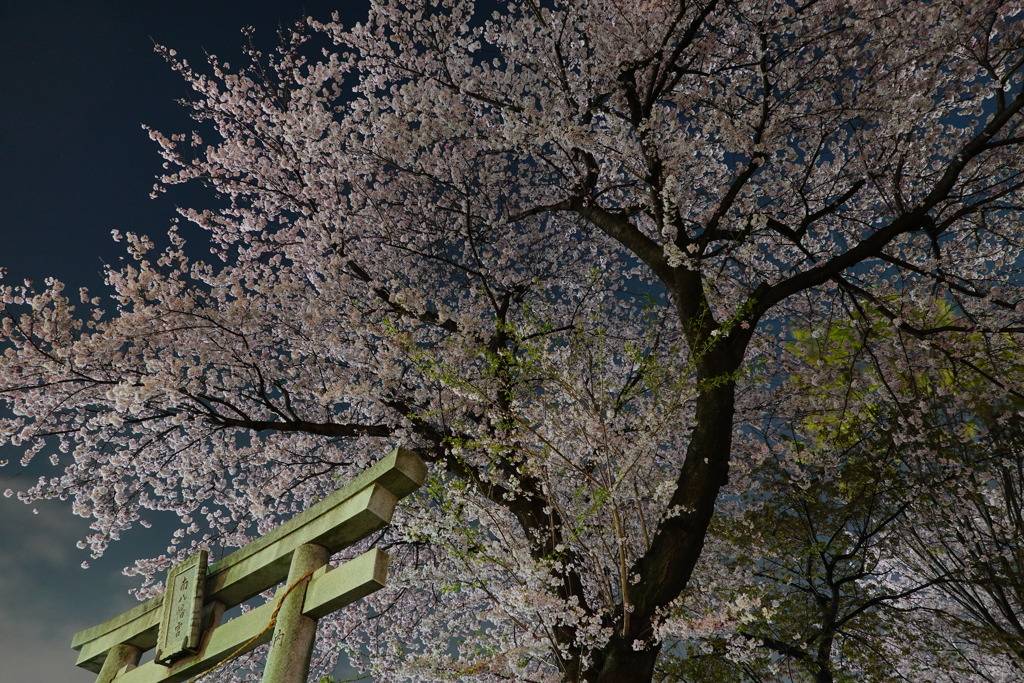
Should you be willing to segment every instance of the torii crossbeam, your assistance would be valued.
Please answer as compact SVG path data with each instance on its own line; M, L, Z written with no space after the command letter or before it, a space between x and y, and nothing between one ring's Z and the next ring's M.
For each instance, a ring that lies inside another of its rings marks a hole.
M80 652L76 665L98 673L97 683L171 683L185 682L216 667L220 662L272 641L264 671L264 683L306 683L317 619L380 589L386 582L388 555L375 548L336 568L328 565L329 556L389 524L398 500L420 487L425 480L426 466L414 452L399 447L338 491L244 547L208 567L205 551L193 556L169 570L165 592L112 619L74 635L72 647ZM274 600L222 624L223 612L284 581ZM156 647L155 660L138 665L143 652Z

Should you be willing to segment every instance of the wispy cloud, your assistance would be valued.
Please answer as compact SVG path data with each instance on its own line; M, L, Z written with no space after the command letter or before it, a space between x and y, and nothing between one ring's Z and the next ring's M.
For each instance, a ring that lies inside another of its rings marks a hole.
M55 501L27 506L15 500L0 499L0 651L5 683L40 683L58 680L74 682L94 680L96 675L74 666L76 653L69 648L73 633L110 617L131 606L134 601L126 593L131 581L115 572L83 570L80 565L88 555L74 546L87 531L87 522L73 516L67 506Z

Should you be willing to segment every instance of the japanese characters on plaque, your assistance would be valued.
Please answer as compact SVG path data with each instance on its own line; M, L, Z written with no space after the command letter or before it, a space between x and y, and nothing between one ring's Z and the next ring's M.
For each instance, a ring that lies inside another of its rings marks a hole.
M204 588L207 566L207 551L202 551L169 569L164 598L155 659L158 664L168 665L181 658L197 651L200 643L201 635L201 615L204 599Z

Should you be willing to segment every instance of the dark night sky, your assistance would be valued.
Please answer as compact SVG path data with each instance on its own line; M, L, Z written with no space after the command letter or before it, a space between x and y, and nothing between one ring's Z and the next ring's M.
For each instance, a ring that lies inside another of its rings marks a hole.
M265 45L272 45L275 28L308 13L323 20L336 8L348 24L365 16L367 1L293 3L279 1L179 0L175 2L0 0L0 267L7 268L6 283L56 276L73 292L80 286L101 289L101 263L116 261L122 252L109 236L112 229L158 235L165 232L181 194L151 200L148 196L161 162L141 127L143 122L165 132L185 131L191 122L174 100L187 95L187 87L152 50L154 40L173 48L194 63L202 63L206 51L236 62L243 40L239 29L252 24ZM134 557L157 553L167 544L164 533L133 531L87 571L80 568L88 553L75 548L75 542L87 532L87 522L72 516L67 506L56 502L36 506L35 511L13 500L0 498L0 683L38 683L54 681L92 681L96 676L74 666L75 654L69 646L73 632L116 615L134 602L127 592L134 582L120 575L120 568ZM22 472L15 449L0 452L13 463L0 471L0 490L23 487L47 470L36 464Z

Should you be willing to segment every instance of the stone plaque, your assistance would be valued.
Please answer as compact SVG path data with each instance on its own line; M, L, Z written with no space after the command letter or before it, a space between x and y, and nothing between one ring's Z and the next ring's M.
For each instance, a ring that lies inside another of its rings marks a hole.
M167 666L179 659L194 653L199 649L201 634L201 616L204 600L204 587L207 570L207 551L202 551L169 569L165 591L155 659L156 663Z

